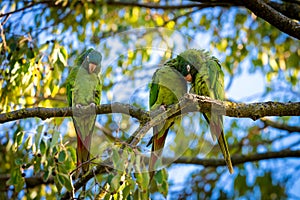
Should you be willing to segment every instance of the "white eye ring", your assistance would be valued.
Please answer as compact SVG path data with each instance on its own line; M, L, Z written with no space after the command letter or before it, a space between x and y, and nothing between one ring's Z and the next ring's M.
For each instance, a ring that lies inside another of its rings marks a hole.
M87 62L89 62L89 56L87 56L86 60L87 58Z
M187 65L187 71L190 72L190 65Z

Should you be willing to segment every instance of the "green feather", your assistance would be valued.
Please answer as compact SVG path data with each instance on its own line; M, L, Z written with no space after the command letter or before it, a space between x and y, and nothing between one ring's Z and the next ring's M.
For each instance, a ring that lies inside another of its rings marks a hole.
M187 92L187 86L186 82L183 77L175 68L170 66L170 63L166 63L166 64L155 72L152 78L152 81L150 89L150 110L155 110L162 106L166 106L177 103L182 96ZM173 118L162 123L158 125L153 128L153 136L150 142L152 142L152 150L149 165L150 176L152 180L157 163L157 161L161 155L169 129L174 123L175 119Z
M92 51L94 51L94 49L90 48L90 49L83 51L75 60L75 64L76 66L80 66L86 58L88 54Z
M66 88L67 90L67 98L69 106L74 108L73 110L73 114L76 114L76 110L75 108L77 105L86 106L90 105L92 103L96 105L100 105L101 98L102 84L100 76L101 66L101 61L102 57L101 54L93 49L89 49L80 55L79 55L75 62L76 65L71 70L66 82L67 82ZM94 131L95 121L97 116L95 111L95 114L83 114L78 116L73 115L73 120L77 137L77 162L78 166L90 159L90 150L92 135ZM96 67L92 74L88 72L90 62L91 63L97 66ZM89 166L90 165L86 164L82 166L82 172L85 173L88 171Z
M191 73L192 79L192 86L190 92L195 94L204 96L208 96L214 99L224 100L224 75L219 62L215 57L209 55L209 53L202 50L190 49L181 53L177 58L177 63L180 63L179 70L184 77ZM203 114L205 118L210 125L211 134L214 139L218 138L218 142L228 167L230 173L233 173L233 169L226 139L223 130L223 118L216 112L214 112L212 107L212 112ZM189 71L187 65L190 65L190 69Z

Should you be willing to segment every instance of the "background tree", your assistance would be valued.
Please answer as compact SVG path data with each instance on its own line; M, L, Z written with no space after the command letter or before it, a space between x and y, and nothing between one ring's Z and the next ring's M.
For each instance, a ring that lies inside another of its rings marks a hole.
M129 194L139 196L147 195L147 175L140 170L144 169L143 162L134 174L124 173L125 169L111 170L110 165L100 166L85 179L72 184L69 174L75 169L76 159L75 148L75 133L71 122L70 113L67 109L53 110L33 110L33 115L37 118L26 118L27 114L24 110L17 112L16 120L8 120L17 109L42 107L59 108L67 106L65 80L73 63L74 57L87 47L94 47L103 54L103 103L123 102L134 106L114 104L98 110L104 115L98 115L98 128L96 140L104 140L103 132L108 143L112 142L125 150L134 159L136 149L146 154L150 151L145 146L150 137L143 137L135 149L122 145L124 141L131 142L131 136L139 125L144 125L147 120L147 94L149 81L154 71L159 65L187 48L204 48L210 51L221 60L224 71L227 100L245 102L262 101L299 102L300 90L299 80L300 60L299 41L300 27L299 22L300 2L295 0L270 1L256 0L237 1L233 0L211 1L204 0L179 2L167 1L69 1L65 0L49 1L4 1L1 4L0 24L1 48L0 61L1 106L0 153L1 162L0 169L0 198L22 198L61 197L67 194L72 195L73 188L77 191L84 181L90 180L87 195L112 195ZM225 131L235 167L235 175L229 175L223 161L215 158L221 153L205 135L208 129L205 123L199 124L200 113L191 113L183 117L183 124L175 127L174 132L178 131L184 133L179 136L172 134L166 148L169 155L183 156L169 166L169 189L166 184L167 178L166 171L160 171L155 180L161 194L155 193L152 197L162 195L170 197L228 198L237 197L270 199L283 198L299 198L299 193L294 189L300 174L299 155L300 137L299 116L265 117L258 120L225 117ZM262 84L258 92L250 94L250 89L255 86L249 77L261 77ZM120 158L113 148L113 165L119 166L126 156ZM174 173L178 167L188 172L187 176L178 177L178 172ZM95 149L94 155L106 155L104 149ZM106 114L122 111L123 114ZM94 161L104 160L104 156ZM185 145L190 148L179 149Z

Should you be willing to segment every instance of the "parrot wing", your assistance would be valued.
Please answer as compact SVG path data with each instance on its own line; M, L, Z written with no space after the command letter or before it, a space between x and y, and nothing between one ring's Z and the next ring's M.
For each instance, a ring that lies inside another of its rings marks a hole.
M224 100L224 75L222 69L221 71L221 66L216 58L212 57L205 61L202 65L205 65L200 68L196 78L193 89L196 94L201 95L208 96L214 99ZM233 168L231 160L227 142L224 134L223 127L223 117L216 112L213 106L210 113L205 113L203 114L210 126L211 133L214 140L217 139L228 168L230 173L233 173Z
M152 78L152 82L150 88L150 96L149 100L150 106L150 110L155 110L161 106L164 107L178 102L178 99L182 97L186 93L187 87L186 82L183 78L181 74L173 68L167 66L163 66L155 72ZM150 181L153 177L155 172L156 167L155 166L157 161L161 155L169 129L174 123L175 119L167 120L158 125L153 128L153 136L149 142L150 144L152 140L152 150L150 159L149 163Z

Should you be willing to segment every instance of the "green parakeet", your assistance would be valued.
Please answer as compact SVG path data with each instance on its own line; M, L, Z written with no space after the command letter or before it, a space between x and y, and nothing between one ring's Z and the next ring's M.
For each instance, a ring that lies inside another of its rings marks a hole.
M85 106L91 105L91 107L100 104L101 96L102 85L100 76L102 55L97 51L91 48L83 52L75 61L75 66L71 71L67 79L67 86L66 84L67 92L67 99L70 107L73 107L73 120L75 129L77 136L77 165L81 170L82 174L85 174L89 169L89 165L87 161L90 159L90 150L92 135L94 131L95 122L96 118L96 112L91 114L92 113L85 114L85 113L76 116L76 109Z
M215 57L211 56L203 50L190 49L185 51L180 54L175 58L180 65L180 72L185 78L189 82L191 82L191 87L190 92L199 95L206 96L210 97L214 99L224 100L224 75L219 62ZM213 111L213 107L211 112L203 114L206 120L210 126L211 133L214 140L217 138L218 142L230 173L233 173L233 168L227 143L223 130L223 117L217 113Z
M165 106L171 105L177 103L182 96L187 92L187 83L184 78L179 72L176 68L177 65L172 60L165 63L163 67L159 68L154 74L152 78L152 82L150 88L150 96L149 102L150 106L150 110L155 110L159 108L165 108ZM173 119L167 120L158 125L153 127L153 136L150 141L148 145L152 144L152 150L149 165L150 179L152 179L154 175L156 168L156 163L160 156L161 156L169 128L174 124L175 120L173 117Z

